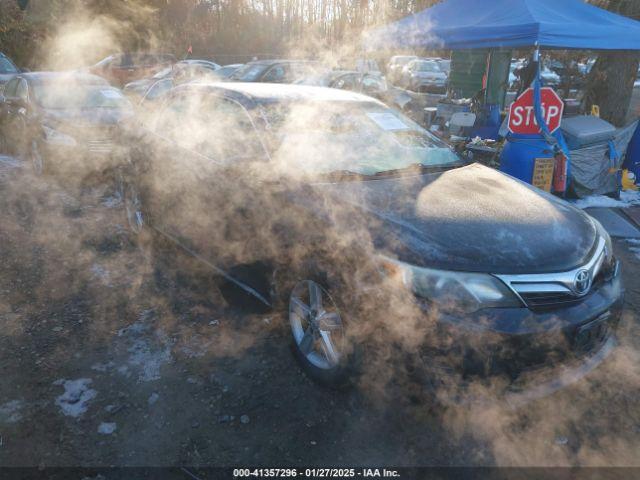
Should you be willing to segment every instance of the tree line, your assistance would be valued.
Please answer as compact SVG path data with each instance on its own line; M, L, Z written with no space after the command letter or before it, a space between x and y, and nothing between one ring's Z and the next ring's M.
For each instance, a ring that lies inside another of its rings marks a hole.
M244 62L254 57L287 56L313 57L322 59L361 55L360 35L363 29L389 22L431 6L440 0L112 0L30 0L24 12L15 0L0 0L0 50L14 59L20 66L32 69L51 68L75 68L93 63L115 51L151 50L172 53L179 58L185 57L190 46L194 57L206 57L222 63ZM604 117L619 125L625 116L640 58L637 52L600 53L588 81L586 97L588 103L599 104ZM640 0L590 0L593 4L636 19L640 19ZM381 52L379 58L383 63L392 52ZM558 55L572 56L565 52Z

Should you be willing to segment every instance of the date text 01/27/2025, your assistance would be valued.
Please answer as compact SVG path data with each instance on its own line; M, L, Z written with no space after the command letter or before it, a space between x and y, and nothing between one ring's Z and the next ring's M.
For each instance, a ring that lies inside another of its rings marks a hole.
M368 478L398 478L402 475L396 470L373 468L349 469L351 468L308 468L304 469L288 468L273 468L243 469L233 469L233 478L249 477L278 478L293 478L297 477L306 478L355 478L359 477Z

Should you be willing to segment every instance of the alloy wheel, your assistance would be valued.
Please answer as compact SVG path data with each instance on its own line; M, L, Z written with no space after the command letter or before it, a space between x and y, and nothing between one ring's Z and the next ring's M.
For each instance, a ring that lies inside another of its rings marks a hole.
M324 370L330 370L339 366L343 358L345 338L343 325L340 313L329 293L317 282L310 280L305 280L298 283L291 292L289 306L289 321L295 343L302 354L312 365Z
M141 201L135 185L127 184L124 188L124 203L127 220L129 226L132 231L137 234L141 232L145 224Z

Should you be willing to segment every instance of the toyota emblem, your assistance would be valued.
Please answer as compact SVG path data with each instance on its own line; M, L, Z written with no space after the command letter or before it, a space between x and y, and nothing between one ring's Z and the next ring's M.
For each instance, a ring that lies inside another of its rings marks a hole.
M589 270L582 269L577 272L574 282L574 291L579 295L583 295L587 293L591 285L591 276Z

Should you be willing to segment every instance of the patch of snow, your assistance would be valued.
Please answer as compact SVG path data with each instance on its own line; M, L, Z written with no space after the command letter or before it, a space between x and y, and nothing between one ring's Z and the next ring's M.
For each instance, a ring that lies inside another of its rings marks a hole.
M117 426L116 423L112 422L102 422L98 427L97 431L101 434L108 435L112 434L116 430Z
M149 396L148 400L148 404L151 405L155 404L159 398L159 395L155 392L154 392Z
M108 363L98 363L91 366L91 369L100 372L105 372L108 370L112 369L115 365L113 361L109 361Z
M62 385L66 391L63 394L56 398L55 403L61 410L64 415L76 418L79 417L87 411L88 407L88 403L96 397L97 391L89 388L89 384L93 381L87 378L82 378L75 380L58 380L53 384Z
M140 372L138 376L139 380L145 382L161 379L160 370L163 365L171 360L171 353L168 345L159 346L153 345L148 339L137 339L127 351L131 354L128 360L128 364L140 367Z
M20 400L14 400L7 402L0 406L0 421L4 423L15 423L21 420L22 418L20 411L23 407L23 402Z
M603 195L595 195L583 198L573 202L575 206L582 209L599 207L602 208L626 208L631 206L640 205L640 191L622 191L620 195L620 201Z

